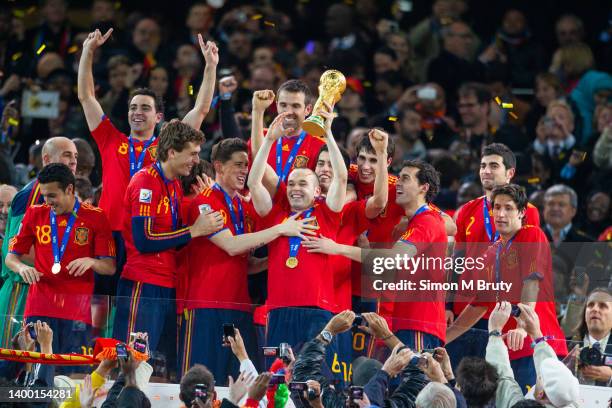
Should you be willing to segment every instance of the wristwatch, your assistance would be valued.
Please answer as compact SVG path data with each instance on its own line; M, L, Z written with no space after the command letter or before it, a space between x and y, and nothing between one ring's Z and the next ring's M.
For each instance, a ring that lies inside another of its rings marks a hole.
M326 330L323 330L320 334L321 337L324 342L328 345L330 344L333 339L333 335L330 331Z
M497 330L493 330L489 332L489 336L501 337L502 335L501 331Z

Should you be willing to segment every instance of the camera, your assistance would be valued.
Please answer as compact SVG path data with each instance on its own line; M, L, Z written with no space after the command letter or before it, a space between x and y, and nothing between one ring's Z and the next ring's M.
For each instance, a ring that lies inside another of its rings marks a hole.
M588 347L584 347L580 350L579 359L581 363L585 365L602 366L612 366L612 354L606 354L601 352L599 344Z
M352 400L362 400L363 398L364 392L364 388L361 386L350 386L349 389L349 398Z
M117 359L127 360L128 358L128 353L126 345L123 343L118 343L116 346Z
M145 354L147 350L147 346L146 342L142 339L136 339L133 344L133 347L135 351Z
M516 305L512 304L514 305L511 305L511 315L517 318L519 317L521 313L521 309Z
M269 385L272 385L285 384L285 378L284 374L274 374L271 379L269 383Z
M306 391L308 387L306 382L293 382L289 383L289 390L292 391L301 392Z
M234 324L229 323L225 323L224 325L223 323L223 346L229 346L230 344L228 340L228 337L235 337L235 329Z
M434 349L424 349L423 348L422 353L428 353L432 355L432 357L434 357L435 359L436 353L437 351Z
M196 384L194 390L194 394L195 398L199 398L202 402L206 402L206 401L208 397L208 393L206 384Z
M359 314L355 316L352 326L353 328L357 328L360 326L368 326L368 324L366 320L364 319L362 315Z
M289 363L290 361L290 354L289 349L290 351L290 345L287 343L280 343L279 348L279 356L285 363Z
M31 339L33 340L37 340L37 334L33 323L30 323L26 326Z

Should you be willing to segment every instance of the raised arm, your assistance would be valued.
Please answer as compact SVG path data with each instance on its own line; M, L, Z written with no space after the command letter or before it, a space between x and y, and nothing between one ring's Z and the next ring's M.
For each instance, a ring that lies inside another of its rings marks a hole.
M193 109L186 114L182 121L195 129L200 129L202 123L210 108L214 92L216 80L216 70L219 60L218 49L215 43L211 41L205 43L201 34L198 34L198 38L200 47L205 60L205 66L203 80L198 93Z
M290 113L282 113L277 116L270 126L267 136L264 138L263 143L254 158L248 180L248 185L251 195L254 207L259 216L264 217L272 210L272 196L265 187L263 182L264 174L268 166L267 161L268 156L271 149L276 140L289 130L282 129L282 120Z
M274 102L275 96L274 92L271 90L260 90L254 92L252 100L252 112L251 143L251 149L252 157L255 157L259 150L264 139L263 131L265 110Z
M388 163L387 148L389 135L384 131L377 129L373 129L367 134L374 149L377 157L376 174L374 186L373 196L367 200L365 211L366 217L371 219L377 217L386 207L388 200Z
M83 109L89 130L92 131L98 127L102 120L104 113L101 106L95 97L95 90L92 67L95 50L106 42L114 30L111 27L103 36L98 29L88 35L87 39L83 42L83 47L78 69L78 97Z
M333 171L333 177L326 198L326 204L331 210L338 213L342 211L345 201L348 175L348 171L339 148L334 138L331 130L334 114L331 106L325 103L326 111L322 111L321 114L325 119L326 141L328 148L330 160Z

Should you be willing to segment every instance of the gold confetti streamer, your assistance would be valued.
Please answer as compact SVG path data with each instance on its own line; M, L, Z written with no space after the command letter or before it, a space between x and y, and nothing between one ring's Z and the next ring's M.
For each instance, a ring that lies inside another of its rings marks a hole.
M510 112L509 114L513 119L518 120L518 117L514 112Z
M502 103L502 108L507 109L513 109L513 104L511 103Z
M188 89L189 95L193 95L193 86L191 85L189 85Z
M22 57L22 52L18 52L14 54L13 54L11 58L12 58L13 61L15 61Z
M255 15L254 15L251 17L253 21L254 20L258 20L264 17L263 16L262 14L257 14Z
M394 116L390 116L389 118L388 116L388 120L392 122L396 122L398 119L398 118Z
M495 99L495 100L498 105L502 105L500 104L502 103L500 98L498 97L500 96L496 96Z
M77 45L75 45L71 46L68 50L68 53L71 54L76 53L78 50L79 49Z
M268 21L264 21L264 24L271 27L275 27L275 24L272 22Z
M14 118L9 118L8 120L8 124L12 126L17 126L19 125L19 121Z
M40 55L43 52L46 47L46 44L42 44L39 48L36 53L38 54L36 55Z

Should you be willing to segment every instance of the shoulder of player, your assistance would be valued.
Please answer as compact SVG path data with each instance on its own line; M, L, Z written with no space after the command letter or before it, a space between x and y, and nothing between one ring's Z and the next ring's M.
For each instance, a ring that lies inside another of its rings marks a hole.
M532 242L548 242L546 235L542 229L538 226L533 225L529 224L524 224L521 228L518 233L516 237L517 237L519 241Z
M134 174L129 183L128 188L139 188L143 187L150 188L159 186L161 178L157 171L151 166L147 166Z
M28 200L32 191L32 183L27 185L14 196L11 205L12 215L19 215L24 213L28 206Z

